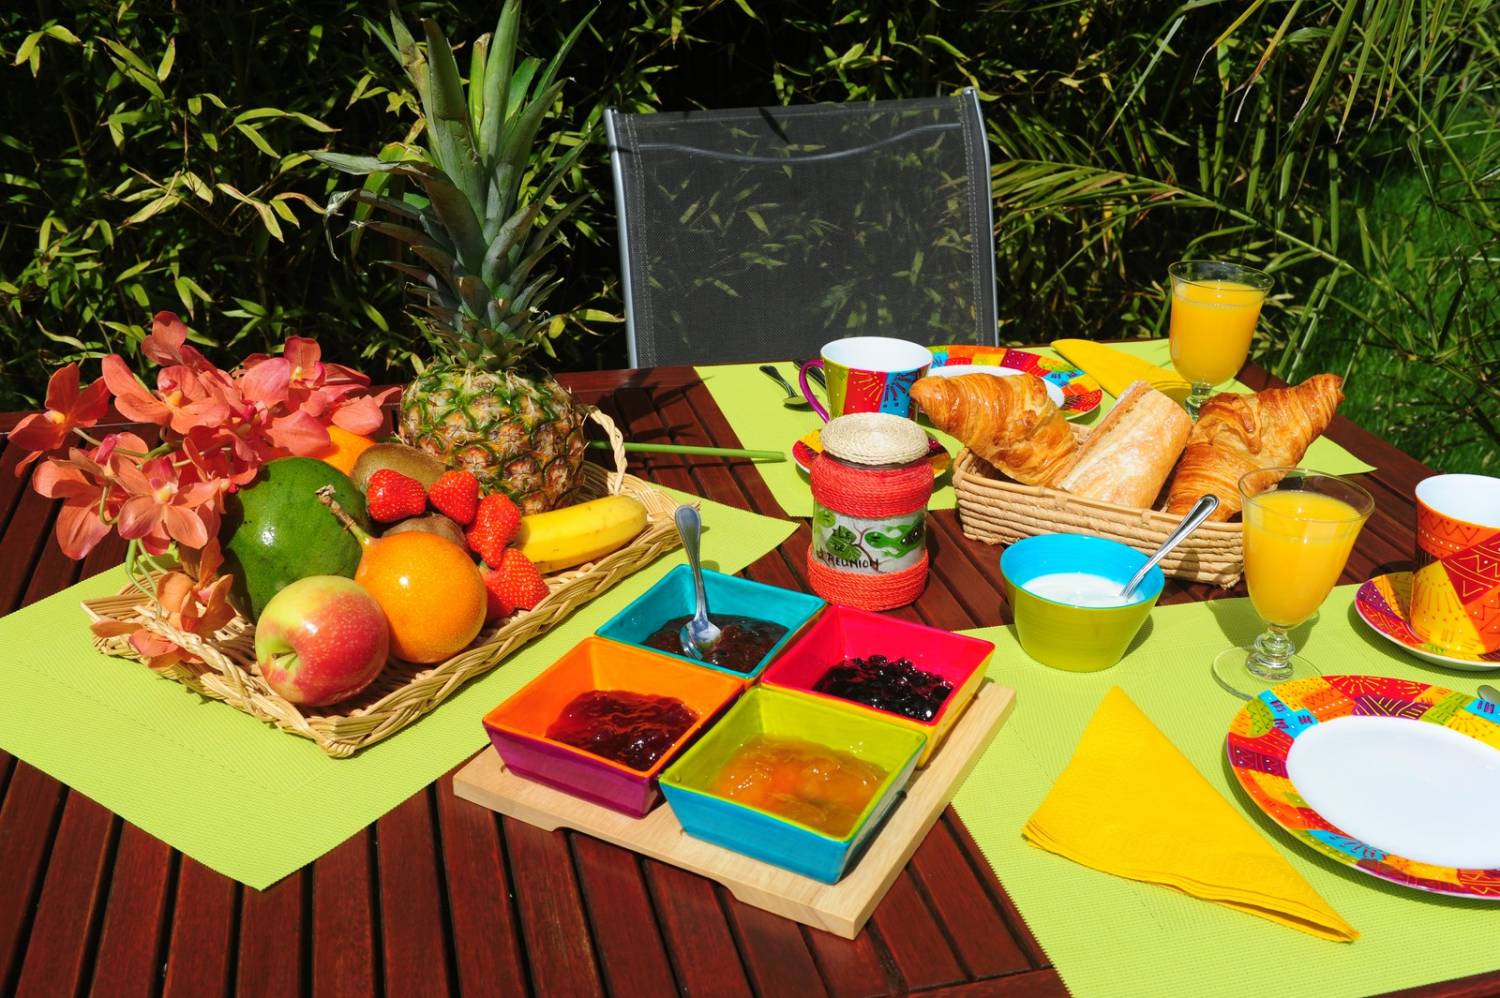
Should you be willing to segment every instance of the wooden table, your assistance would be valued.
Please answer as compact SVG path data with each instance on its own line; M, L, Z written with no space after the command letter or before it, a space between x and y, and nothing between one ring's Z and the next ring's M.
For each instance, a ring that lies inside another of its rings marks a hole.
M857 939L846 941L743 905L712 883L580 835L542 832L454 798L448 775L311 865L259 893L205 868L21 761L0 753L0 994L45 995L82 993L203 996L223 993L361 995L383 990L396 994L742 994L863 996L908 992L1063 996L1061 981L955 813L949 808ZM727 422L690 368L564 375L581 398L604 406L635 440L738 446ZM120 561L124 545L107 541L81 565L64 558L50 534L55 507L14 477L18 449L7 445L0 460L0 614L15 610ZM1414 485L1430 470L1340 416L1328 435L1379 469L1364 480L1378 503L1341 581L1354 583L1382 571L1410 566ZM964 539L952 510L931 518L932 577L919 603L896 615L954 630L1008 622L998 588L996 549ZM631 466L654 481L768 515L783 514L751 465L708 459L653 456ZM746 570L756 580L803 590L809 530L805 521L787 542ZM1500 972L1410 992L1454 996L1500 993ZM1164 603L1227 595L1169 581ZM1252 365L1241 379L1256 389L1273 381ZM0 417L0 430L9 429L20 416Z

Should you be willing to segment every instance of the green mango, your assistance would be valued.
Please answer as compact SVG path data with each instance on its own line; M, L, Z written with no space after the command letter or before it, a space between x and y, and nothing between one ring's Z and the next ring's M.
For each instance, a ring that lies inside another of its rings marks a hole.
M314 575L335 575L353 578L362 554L362 545L318 498L316 490L328 484L345 512L369 533L372 529L364 498L348 476L321 460L291 456L266 463L254 482L227 497L220 538L224 559L223 572L235 575L230 600L254 621L275 594L294 581Z

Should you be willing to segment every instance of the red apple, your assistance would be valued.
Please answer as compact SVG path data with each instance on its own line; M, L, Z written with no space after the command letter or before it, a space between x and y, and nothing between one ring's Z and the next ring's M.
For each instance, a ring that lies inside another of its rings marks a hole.
M259 671L274 691L291 702L311 706L327 705L349 698L367 686L379 673L387 661L389 638L388 622L376 599L351 579L337 575L308 576L285 586L269 600L256 624L255 647Z

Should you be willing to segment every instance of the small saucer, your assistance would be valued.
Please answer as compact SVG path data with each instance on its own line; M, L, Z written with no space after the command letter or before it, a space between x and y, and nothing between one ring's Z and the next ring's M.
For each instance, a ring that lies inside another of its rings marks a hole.
M1410 627L1407 609L1410 602L1412 572L1398 572L1375 577L1361 585L1355 597L1355 607L1362 620L1381 636L1419 658L1444 667L1471 672L1500 671L1500 650L1481 655L1444 647L1421 638Z
M796 441L792 448L792 458L801 470L809 473L812 462L823 450L820 428L807 433ZM933 468L934 477L938 477L948 471L951 465L951 457L941 444L932 435L928 434L928 456Z

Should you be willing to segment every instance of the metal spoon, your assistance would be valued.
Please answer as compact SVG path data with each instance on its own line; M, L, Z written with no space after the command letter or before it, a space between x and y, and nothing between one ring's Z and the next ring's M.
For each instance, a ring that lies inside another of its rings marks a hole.
M686 655L698 659L707 659L721 639L721 629L710 620L700 561L701 520L697 509L689 505L681 505L675 510L674 519L693 575L695 591L695 614L680 630L680 642Z
M1121 596L1128 599L1134 592L1150 571L1157 564L1182 541L1200 526L1218 508L1219 500L1217 496L1207 495L1199 498L1184 518L1121 591Z
M759 370L775 381L787 393L781 402L785 406L791 408L806 408L809 404L799 391L789 383L774 365L768 363L759 366Z
M1480 698L1492 704L1500 705L1500 691L1494 687L1487 684L1480 684L1477 691Z

